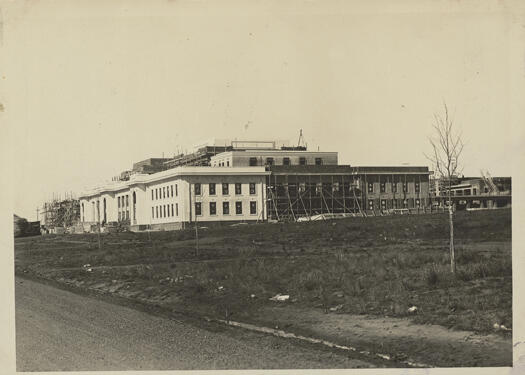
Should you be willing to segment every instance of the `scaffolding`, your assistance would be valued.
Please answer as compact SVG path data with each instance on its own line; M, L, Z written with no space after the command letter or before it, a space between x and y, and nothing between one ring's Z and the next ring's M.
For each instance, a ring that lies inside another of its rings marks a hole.
M286 221L302 221L320 217L325 218L364 215L362 189L359 188L360 181L358 176L352 175L349 171L345 172L343 166L334 166L333 171L328 170L322 171L318 168L304 169L304 171L288 172L281 173L274 171L266 179L267 193L267 210L269 220Z

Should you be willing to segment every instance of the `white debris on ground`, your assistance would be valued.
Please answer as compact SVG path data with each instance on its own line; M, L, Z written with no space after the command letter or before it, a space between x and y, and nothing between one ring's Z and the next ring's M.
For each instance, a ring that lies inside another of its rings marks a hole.
M282 302L286 301L291 297L288 295L284 295L278 294L270 298L271 301Z
M508 328L503 325L497 324L499 323L494 323L493 327L494 327L495 331L496 330L511 331L512 330Z
M418 311L416 310L418 310L416 306L413 306L407 309L408 313L414 313Z
M341 310L343 308L343 304L339 304L341 305L338 305L329 309L329 310L333 312Z
M250 296L252 299L257 297L256 296L255 294L251 294Z

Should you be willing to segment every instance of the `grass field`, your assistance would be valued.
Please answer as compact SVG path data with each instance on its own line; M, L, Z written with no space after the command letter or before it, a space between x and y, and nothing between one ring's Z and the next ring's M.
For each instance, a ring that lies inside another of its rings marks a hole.
M457 274L449 273L448 234L447 214L354 218L323 222L246 225L200 229L197 252L194 229L168 232L102 234L100 250L97 234L57 235L15 239L15 264L17 273L34 275L84 287L97 288L181 310L223 318L232 316L246 320L262 307L275 304L320 309L328 313L342 313L411 318L414 322L439 324L447 327L483 332L492 332L494 323L512 326L511 209L457 213L455 225L457 253ZM290 295L289 300L281 303L268 300L278 293ZM408 313L407 308L417 306L417 313Z

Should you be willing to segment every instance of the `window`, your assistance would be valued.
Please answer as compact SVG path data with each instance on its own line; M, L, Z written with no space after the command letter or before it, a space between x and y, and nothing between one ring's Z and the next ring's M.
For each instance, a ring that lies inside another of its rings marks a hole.
M407 186L407 182L403 182L403 192L406 192L404 193L408 192Z
M209 195L216 195L216 184L214 183L210 183L209 186Z
M159 206L159 211L160 215L159 215L161 219L163 217L162 206L163 205Z
M257 158L255 157L250 157L249 160L249 166L257 166Z
M373 199L369 199L371 200L368 200L368 205L370 210L373 210L374 208L374 203Z
M200 183L196 183L194 184L195 188L195 195L201 195L201 185Z
M198 215L202 215L201 204L201 202L195 202L195 214Z
M175 206L176 212L175 210L175 215L178 216L179 215L178 210L178 203L176 203Z
M168 203L167 208L167 217L170 217L170 207ZM169 188L168 189L169 191Z
M119 211L118 214L118 221L121 221L121 216L122 212Z
M256 201L251 201L250 204L250 214L255 215L257 212L257 208Z
M230 164L229 160L228 162L227 160L227 166L231 165Z
M387 206L386 208L386 200L382 199L381 202L381 208L382 210L386 210Z
M154 192L155 191L151 190L151 199L154 200Z
M283 165L290 165L290 158L288 157L284 157L283 160Z
M236 183L235 186L235 194L237 195L241 195L242 193L242 184L240 183Z
M129 210L127 210L126 213L126 220L129 220Z
M173 185L171 185L171 197L175 196L174 195L173 193L174 193L173 189Z
M156 218L159 218L159 213L158 206L155 207L156 211Z
M229 215L229 202L223 202L223 215Z
M164 217L168 216L166 214L166 205L163 206L163 211Z
M124 196L126 197L126 207L129 206L129 195Z
M118 208L122 207L121 206L121 197L118 197Z
M393 182L392 185L392 191L393 193L397 193L397 183Z
M242 202L238 201L237 203L236 201L236 214L238 215L242 214Z
M164 187L162 188L163 194L163 196L161 197L166 198L166 188Z
M157 201L158 197L158 190L156 187L155 192L155 198Z
M229 195L229 184L227 183L223 183L222 186L222 194L225 195Z
M315 165L322 165L322 158L315 158Z
M418 193L420 192L420 184L419 182L415 182L415 192Z
M152 218L156 217L154 215L154 207L152 207Z
M274 159L272 157L268 157L267 159L266 157L266 165L269 165L270 166L274 164Z
M171 215L173 218L174 214L174 206L175 205L171 204Z
M306 159L305 157L300 157L299 160L299 165L305 165L307 164Z
M256 188L255 183L250 183L249 186L249 191L251 195L257 194L256 193Z
M473 188L473 195L477 195L477 189L475 188Z
M368 185L368 190L367 188L368 193L373 193L373 183L369 182Z
M175 196L178 196L178 186L176 183L175 188Z
M216 202L210 202L209 205L210 215L216 215Z
M404 207L407 208L408 206L408 200L406 199L404 199L403 202Z
M416 207L419 208L420 208L420 199L416 199L415 204L416 202Z
M381 182L380 185L380 191L381 193L385 193L386 189L386 184L385 182Z

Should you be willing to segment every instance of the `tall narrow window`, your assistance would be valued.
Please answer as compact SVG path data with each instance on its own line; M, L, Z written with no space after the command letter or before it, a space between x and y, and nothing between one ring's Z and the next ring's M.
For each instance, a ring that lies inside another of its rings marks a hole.
M166 188L164 187L162 188L163 194L163 198L166 198Z
M225 195L229 195L229 184L227 183L223 183L222 186L222 194Z
M129 206L129 195L126 195L126 206Z
M250 183L249 185L249 189L250 195L254 195L256 192L256 184L254 183Z
M223 202L223 215L229 215L229 202Z
M408 192L408 189L407 182L403 182L403 192L406 192L404 193Z
M176 212L176 216L179 216L178 203L175 204Z
M381 193L385 193L386 189L386 184L385 182L381 182L380 185L380 191Z
M239 201L237 202L236 203L236 214L238 215L242 214L242 203L243 202Z
M174 196L173 185L171 185L171 197L173 197Z
M163 209L164 217L166 217L166 205L164 205Z
M201 202L195 202L195 214L199 216L202 215L201 204Z
M242 193L242 184L240 183L236 183L235 186L235 194L237 195L241 195Z
M173 218L174 214L174 206L175 205L171 204L171 215Z
M209 195L216 195L216 184L214 183L210 183L209 186Z
M156 217L154 215L154 207L152 207L152 218Z
M175 188L175 196L178 196L178 186L176 183Z
M194 184L195 188L195 195L201 195L201 185L200 183L196 183Z
M210 215L216 215L216 202L209 202L209 205Z
M369 182L371 183L368 183L368 193L373 193L374 189L373 188L373 183Z
M154 192L155 191L151 190L151 199L154 200Z
M159 189L155 188L155 199L158 200L158 190Z
M250 204L250 214L255 215L257 212L257 208L256 201L251 201Z
M418 193L420 192L420 184L417 180L415 183L415 192Z
M156 218L159 218L159 213L158 206L155 207L156 213Z
M398 183L394 182L392 184L392 191L393 193L397 193L397 184Z

